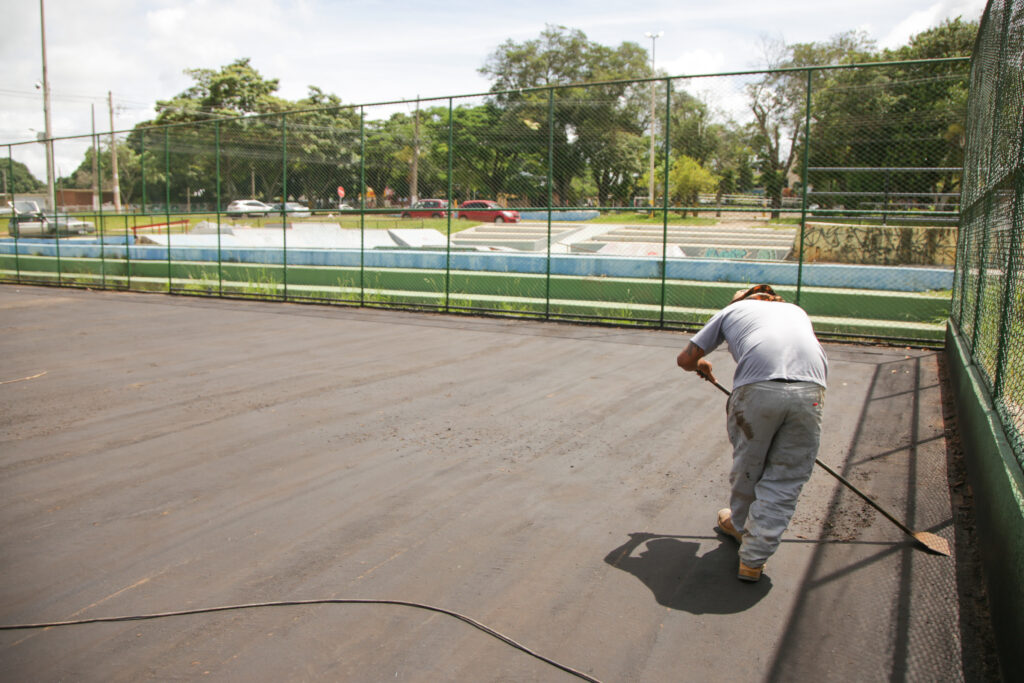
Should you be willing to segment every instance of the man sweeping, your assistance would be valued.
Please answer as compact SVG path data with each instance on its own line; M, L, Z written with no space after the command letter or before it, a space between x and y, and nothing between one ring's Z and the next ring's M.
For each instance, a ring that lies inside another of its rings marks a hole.
M707 356L725 340L737 365L727 406L727 431L733 450L729 507L718 511L718 530L740 543L738 579L753 582L760 580L766 560L776 551L792 517L800 491L811 474L818 451L827 372L827 356L814 333L810 319L800 307L785 302L769 285L761 284L737 292L729 305L711 318L677 357L679 367L716 382Z

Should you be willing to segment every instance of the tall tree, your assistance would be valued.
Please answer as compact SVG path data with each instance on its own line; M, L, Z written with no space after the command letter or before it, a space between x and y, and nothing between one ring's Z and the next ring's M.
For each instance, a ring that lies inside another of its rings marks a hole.
M221 187L226 202L236 198L272 199L281 192L281 126L279 117L259 116L287 111L295 106L274 95L278 87L278 79L265 79L247 58L241 58L217 70L202 68L184 71L194 80L193 85L169 100L157 101L157 118L138 127L128 143L136 152L151 151L161 169L168 168L171 201L184 207L190 204L197 184L202 185L202 196L214 198L217 156L219 150ZM166 124L181 124L163 134L154 131L145 132L145 126L160 126ZM150 192L161 202L167 192Z
M793 167L806 119L807 72L786 70L794 68L853 62L867 57L874 44L863 32L851 31L835 36L826 43L806 43L790 45L767 42L764 51L770 71L748 87L748 95L753 118L751 141L762 183L776 218L781 205L782 191L787 184L787 175ZM825 79L827 71L812 72L811 88Z
M625 42L615 49L591 42L581 30L547 25L538 38L520 43L505 41L486 61L480 72L491 78L496 106L517 108L517 117L537 123L538 136L524 135L524 139L538 138L533 153L542 157L547 154L547 140L553 143L554 162L551 169L556 199L564 203L576 203L573 180L589 170L603 202L638 173L635 150L643 129L643 93L633 83L607 84L611 80L648 76L647 53L637 43ZM551 92L553 111L549 113L548 102L549 93L538 88L573 85L577 87L560 87ZM585 87L578 84L604 82L599 86Z
M832 71L815 87L810 152L812 166L895 170L874 170L812 173L809 179L815 189L838 193L828 196L832 206L851 208L884 204L894 193L904 205L912 205L923 193L954 194L959 190L960 171L902 170L897 169L959 168L961 164L969 71L965 63L946 62L922 64L899 64L866 69ZM907 46L870 55L865 61L897 61L969 55L972 48L978 25L956 19L912 37Z
M217 70L204 68L186 69L184 73L193 79L194 84L172 99L157 101L156 106L158 114L155 124L159 124L206 120L215 117L227 117L276 112L287 107L287 102L273 95L278 89L279 79L266 79L251 64L249 58L241 58Z
M360 139L360 116L357 109L344 105L336 95L327 94L318 88L310 86L307 97L293 104L299 111L288 114L286 126L287 152L287 199L300 199L317 208L328 208L336 205L338 186L346 188L355 195L358 191Z
M0 169L7 184L6 187L0 187L0 194L34 192L44 188L45 184L34 177L26 164L3 157L0 160Z

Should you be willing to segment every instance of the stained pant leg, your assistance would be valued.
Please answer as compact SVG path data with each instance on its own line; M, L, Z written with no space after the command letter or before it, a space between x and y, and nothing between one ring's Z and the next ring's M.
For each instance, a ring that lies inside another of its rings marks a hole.
M810 476L819 445L824 388L810 383L791 384L766 382L741 387L734 396L739 400L730 406L729 430L734 449L731 507L735 526L744 534L739 556L747 566L758 567L776 551L792 516L803 485Z
M748 384L735 389L727 404L727 432L733 448L733 461L730 473L730 508L734 527L742 534L745 529L749 509L755 498L756 485L761 478L765 467L765 460L776 430L784 417L776 403L760 384Z

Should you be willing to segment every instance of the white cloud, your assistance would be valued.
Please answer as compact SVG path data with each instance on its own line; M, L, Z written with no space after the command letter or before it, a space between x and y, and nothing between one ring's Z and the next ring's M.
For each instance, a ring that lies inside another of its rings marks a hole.
M903 44L909 36L958 14L973 20L980 18L985 0L860 0L856 3L813 0L778 0L768 3L655 0L631 5L611 0L522 0L512 3L448 0L441 4L404 0L222 0L47 0L47 41L55 135L64 136L89 133L91 104L96 104L99 129L109 128L105 94L112 90L118 110L115 125L121 130L153 116L154 101L172 97L191 85L184 69L220 67L244 56L266 77L280 79L280 95L289 99L302 98L313 84L351 104L484 92L489 84L477 71L489 54L508 38L517 42L536 37L547 23L582 29L591 40L614 47L628 40L649 49L645 31L665 31L657 43L657 68L672 75L753 69L763 65L759 36L772 34L790 42L820 41L851 28L867 28L883 47ZM5 26L14 27L0 42L0 143L31 140L43 126L41 99L32 84L41 78L38 4L9 1L4 9ZM739 100L735 83L721 78L713 95L731 110ZM33 173L41 174L42 147L32 142L15 153L32 159ZM65 170L79 162L69 143L58 150L58 164Z
M880 47L887 48L895 48L907 43L911 37L938 25L947 19L953 19L959 16L963 17L965 21L976 21L980 20L986 4L985 0L942 0L910 14L895 26L879 41Z
M186 8L179 6L176 7L164 8L148 12L145 17L146 25L156 38L176 35L180 30L188 28L184 24L187 15Z
M682 53L677 57L657 64L659 70L663 70L670 75L695 74L708 74L721 72L727 70L729 62L725 53L721 51L713 51L706 49L696 49Z

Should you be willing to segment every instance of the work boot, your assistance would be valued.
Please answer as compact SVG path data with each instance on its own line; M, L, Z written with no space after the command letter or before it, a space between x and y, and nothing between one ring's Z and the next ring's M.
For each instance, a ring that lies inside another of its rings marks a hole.
M717 517L718 526L717 530L731 537L742 545L742 534L733 526L731 519L731 510L727 508L719 510Z
M752 567L748 566L741 560L739 563L739 567L737 577L739 580L747 582L757 582L761 577L764 567Z

